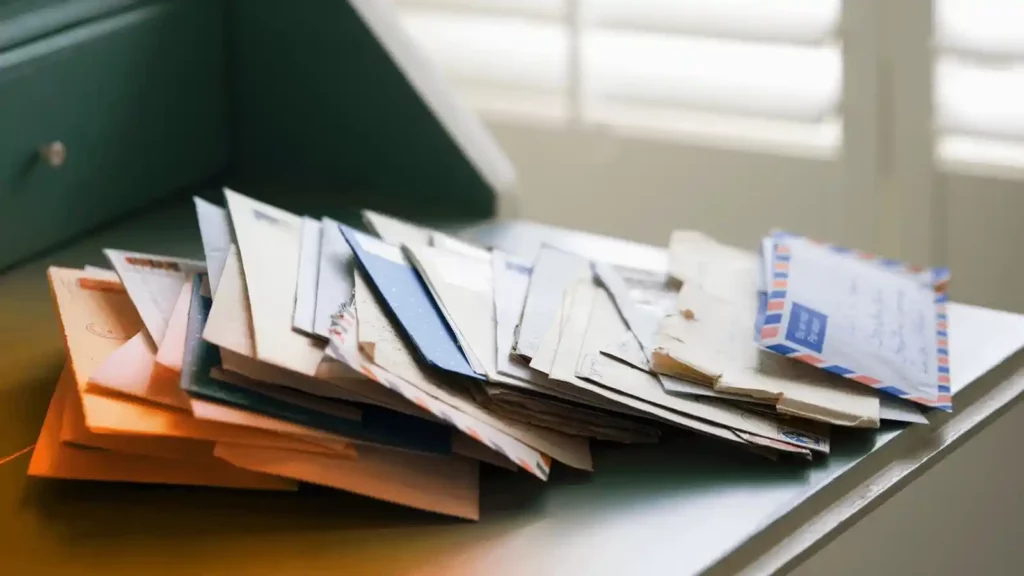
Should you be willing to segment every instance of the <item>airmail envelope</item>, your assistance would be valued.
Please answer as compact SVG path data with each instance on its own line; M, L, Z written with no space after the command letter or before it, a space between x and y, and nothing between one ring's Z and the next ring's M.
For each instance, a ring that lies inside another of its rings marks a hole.
M820 243L781 232L773 235L774 245L771 268L771 287L759 343L767 349L887 393L921 404L952 411L945 285L949 276L947 269L920 270L895 261Z
M51 401L28 468L29 476L66 479L214 486L219 487L273 490L295 490L297 485L294 481L267 474L257 473L230 465L217 458L207 456L184 460L134 455L74 446L62 443L60 438L63 413L70 397L74 396L76 384L69 369L65 368Z

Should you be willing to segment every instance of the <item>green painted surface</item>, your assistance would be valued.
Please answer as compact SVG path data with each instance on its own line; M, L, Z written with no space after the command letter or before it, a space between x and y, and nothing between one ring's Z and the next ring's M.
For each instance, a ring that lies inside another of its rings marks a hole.
M145 0L0 0L0 50L24 43L61 30L129 8L145 4Z
M209 0L176 0L143 5L139 8L88 23L0 53L0 269L144 205L155 198L219 175L225 166L227 138L223 3ZM37 148L53 141L61 141L68 151L65 163L56 169L40 161Z
M488 217L494 213L494 193L455 145L348 3L342 0L306 0L297 3L272 0L232 0L228 10L228 43L232 133L229 183L250 195L289 199L281 203L297 212L315 212L319 200L329 195L355 206L371 207L416 220ZM314 201L308 205L292 199L290 192L300 189Z

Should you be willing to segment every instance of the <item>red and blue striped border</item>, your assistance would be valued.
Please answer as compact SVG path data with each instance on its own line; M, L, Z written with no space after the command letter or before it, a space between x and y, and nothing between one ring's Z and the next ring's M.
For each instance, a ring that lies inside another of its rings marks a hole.
M938 375L937 395L935 399L913 396L908 392L893 386L887 385L875 378L835 364L830 364L818 356L782 343L776 343L764 346L767 350L807 363L898 397L915 403L951 412L952 408L948 336L947 291L950 274L948 267L928 269L928 281L935 292ZM772 232L773 245L771 265L771 284L767 286L768 296L765 315L760 334L761 342L779 337L788 289L791 254L789 247L780 241L788 239L802 239L824 247L841 254L865 260L874 260L882 266L893 271L921 276L925 273L925 269L864 252L838 247L784 232Z

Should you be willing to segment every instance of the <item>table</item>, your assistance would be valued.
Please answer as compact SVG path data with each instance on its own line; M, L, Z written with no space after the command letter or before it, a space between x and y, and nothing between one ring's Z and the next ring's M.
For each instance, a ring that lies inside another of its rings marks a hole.
M835 430L831 457L803 466L782 465L681 431L655 446L597 445L593 475L556 467L547 486L523 474L488 468L482 478L481 522L456 521L326 489L305 486L299 493L271 494L192 488L51 481L26 478L27 455L0 465L0 554L13 573L146 574L399 573L479 574L656 573L766 573L794 566L1009 409L1024 391L1024 355L1013 353L1024 344L1024 316L960 305L952 308L955 414L932 414L930 426L885 425L880 431ZM179 197L9 271L0 278L0 458L33 443L65 356L45 277L46 266L105 265L100 248L111 247L192 257L202 256L191 200ZM491 222L462 230L464 236L527 256L545 241L612 262L649 267L664 266L664 253L656 248L522 222ZM328 214L352 221L353 211L328 206ZM989 372L967 387L964 383Z

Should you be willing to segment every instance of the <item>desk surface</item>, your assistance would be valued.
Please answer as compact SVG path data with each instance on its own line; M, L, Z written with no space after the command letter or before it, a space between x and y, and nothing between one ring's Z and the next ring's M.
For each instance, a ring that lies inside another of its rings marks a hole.
M480 523L460 522L318 487L304 487L299 493L272 494L192 488L52 481L26 478L27 455L0 466L0 555L14 561L15 573L176 574L185 572L219 573L533 573L718 572L785 567L833 535L1008 408L1024 386L1017 373L1024 360L1019 354L956 395L954 416L935 414L932 426L886 426L879 431L835 430L831 457L806 465L782 465L682 431L656 446L627 447L602 444L595 446L595 474L557 468L546 485L524 475L489 468L483 473ZM194 257L202 254L190 199L178 199L0 275L0 458L33 443L65 356L45 277L47 265L105 265L100 249L110 247ZM961 388L1024 345L1024 317L960 305L953 314L954 337L973 336L952 342L954 376ZM664 267L664 253L655 248L521 223L500 223L467 230L466 235L526 256L544 241L600 258L636 266ZM773 557L775 564L755 564Z

